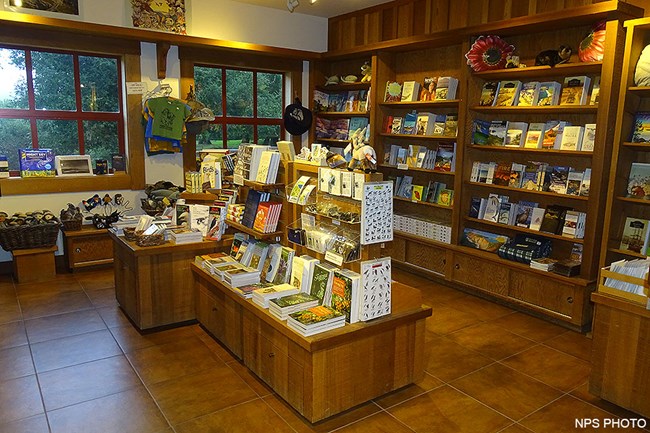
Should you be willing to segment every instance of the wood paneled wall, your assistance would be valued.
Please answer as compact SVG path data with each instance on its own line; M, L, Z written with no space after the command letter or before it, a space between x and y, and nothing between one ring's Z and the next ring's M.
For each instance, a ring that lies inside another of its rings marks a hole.
M328 50L333 51L363 47L364 45L417 36L518 17L563 10L567 8L590 5L604 0L395 0L395 1L329 19L329 29ZM646 8L646 16L650 13L647 0L627 0L623 2Z

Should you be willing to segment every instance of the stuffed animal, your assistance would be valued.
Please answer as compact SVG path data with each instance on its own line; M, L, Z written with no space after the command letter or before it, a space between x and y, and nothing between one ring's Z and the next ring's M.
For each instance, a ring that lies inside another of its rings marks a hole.
M634 84L641 87L650 86L650 45L647 45L642 51L635 68L634 80Z
M367 62L365 62L361 67L362 77L361 82L370 82L371 80L371 65Z
M571 46L561 45L558 50L546 50L539 53L536 57L535 62L535 66L547 65L552 67L558 64L564 63L569 61L572 51Z
M339 84L339 78L337 75L333 75L331 76L326 78L325 86L334 85Z
M344 150L346 155L351 154L351 158L347 168L350 172L357 168L367 173L376 172L377 170L377 159L375 150L368 144L364 142L364 139L367 127L362 128L364 129L358 128L350 135L350 142Z

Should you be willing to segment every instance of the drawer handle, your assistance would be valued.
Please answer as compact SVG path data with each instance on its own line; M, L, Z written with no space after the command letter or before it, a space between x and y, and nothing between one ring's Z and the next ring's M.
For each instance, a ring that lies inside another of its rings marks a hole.
M570 304L572 304L574 300L573 297L567 297L567 302Z
M275 356L274 352L270 352L268 355L269 358L273 358Z
M454 264L456 265L454 266L456 270L460 269L460 264L456 263L458 264Z
M76 249L75 247L75 252L78 253L82 252L81 251L81 249L77 247Z
M446 259L443 259L442 262L443 265L446 265Z

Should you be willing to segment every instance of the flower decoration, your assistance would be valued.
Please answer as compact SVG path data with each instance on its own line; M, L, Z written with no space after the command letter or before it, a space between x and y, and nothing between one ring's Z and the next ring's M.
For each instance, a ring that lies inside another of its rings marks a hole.
M602 61L604 54L604 50L606 31L606 25L605 21L601 21L593 26L591 31L580 43L578 51L579 58L581 62L595 62Z
M499 37L494 35L479 36L470 49L465 55L468 65L476 72L497 69L502 69L505 67L507 58L514 52L515 48Z

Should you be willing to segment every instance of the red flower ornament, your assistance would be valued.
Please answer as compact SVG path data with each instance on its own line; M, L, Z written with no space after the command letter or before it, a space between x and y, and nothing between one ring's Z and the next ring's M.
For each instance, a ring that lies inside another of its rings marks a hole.
M606 23L602 21L593 26L591 31L580 43L578 51L578 55L581 62L595 62L602 61L604 54L606 31Z
M507 57L515 51L515 47L509 44L498 36L492 35L486 36L479 36L470 49L465 55L468 65L476 72L497 69L504 69Z

